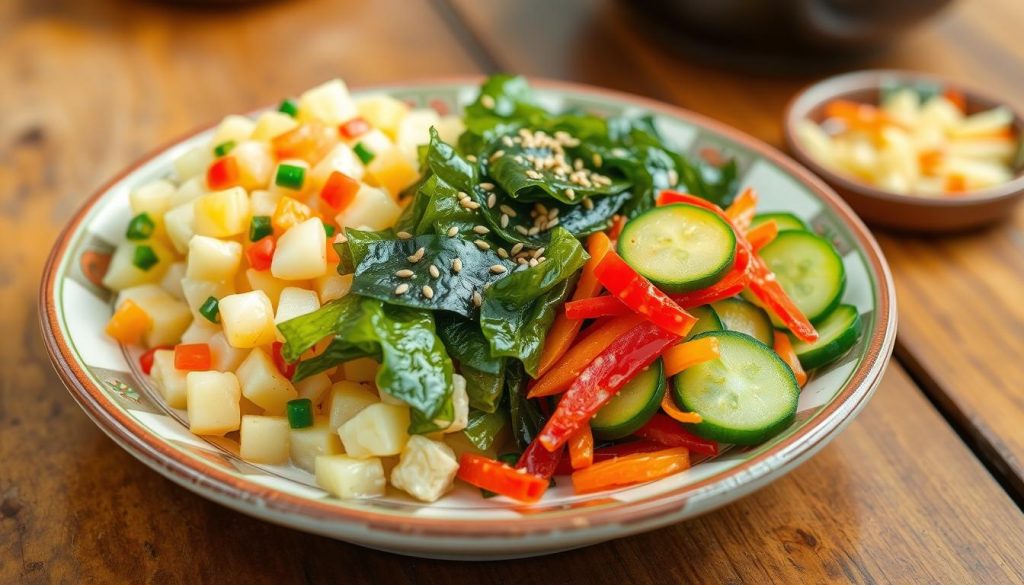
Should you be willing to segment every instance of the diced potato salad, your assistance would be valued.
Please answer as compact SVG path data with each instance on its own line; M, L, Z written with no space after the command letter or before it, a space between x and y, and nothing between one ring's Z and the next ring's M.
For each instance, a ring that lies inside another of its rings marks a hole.
M1006 106L969 114L965 113L963 95L952 90L925 97L912 88L902 87L885 93L880 106L837 100L825 106L825 119L820 125L810 120L802 120L797 129L798 137L814 159L824 166L892 192L925 197L956 196L1005 183L1014 177L1020 143L1013 126L1014 115Z
M295 465L338 498L371 498L397 491L433 503L451 490L456 479L479 489L480 497L502 496L526 503L538 502L557 475L562 487L586 493L654 480L688 469L691 452L716 456L720 443L754 445L776 437L794 422L799 392L812 370L836 361L857 344L862 326L857 308L844 303L845 267L833 244L789 213L757 214L757 192L738 188L736 161L712 164L671 151L650 116L608 118L579 111L548 112L519 76L494 75L460 117L444 116L382 95L353 101L342 81L331 81L254 118L227 116L210 139L179 157L171 178L139 186L129 196L133 217L112 257L103 284L119 294L105 332L117 341L147 348L138 361L169 408L185 409L192 433L238 440L239 456L257 465Z

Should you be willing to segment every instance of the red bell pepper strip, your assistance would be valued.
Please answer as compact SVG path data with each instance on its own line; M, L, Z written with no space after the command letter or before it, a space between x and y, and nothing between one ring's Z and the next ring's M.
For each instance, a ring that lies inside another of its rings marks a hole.
M730 206L725 211L726 215L731 219L734 226L743 231L747 231L750 227L756 212L756 207L758 200L756 192L753 188L747 187L738 195Z
M480 455L469 453L465 453L460 457L457 478L477 487L527 503L537 502L543 495L549 486L549 480L526 472L515 469L501 462Z
M617 394L619 390L642 369L648 366L667 348L677 342L680 336L665 330L649 322L643 322L624 334L610 345L581 372L560 400L555 412L536 438L547 450L553 451L561 447L583 425L587 424L595 413Z
M568 319L581 320L612 316L620 316L633 312L627 307L616 297L606 295L591 298L571 301L564 305L565 314Z
M681 337L686 335L697 320L690 315L650 282L624 261L616 252L609 250L594 270L599 282L613 295L638 314L668 332Z
M559 448L554 451L549 451L540 444L536 438L527 446L515 466L516 469L524 469L529 473L547 480L554 475L562 455L565 450L564 446Z
M280 373L286 378L291 380L297 368L297 363L290 363L285 360L282 353L283 343L275 341L271 346L271 351L273 362Z
M684 429L681 424L673 420L669 416L657 413L642 427L634 433L635 437L667 447L685 447L693 452L713 456L717 455L719 451L718 443L698 436Z

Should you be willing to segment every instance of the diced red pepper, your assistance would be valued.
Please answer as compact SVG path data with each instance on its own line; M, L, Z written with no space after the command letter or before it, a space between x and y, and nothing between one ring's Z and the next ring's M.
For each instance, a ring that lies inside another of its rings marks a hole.
M516 464L516 469L524 469L529 473L548 480L555 472L564 450L564 446L558 448L553 451L549 451L543 446L535 438L527 447Z
M370 131L371 127L369 123L363 117L356 117L343 123L339 127L339 134L346 139L351 140L363 135Z
M334 210L339 212L344 210L351 204L360 188L360 182L357 180L339 171L334 171L328 178L320 192L320 196L323 201Z
M237 162L234 156L227 156L216 160L211 164L207 171L207 185L212 190L224 190L238 185L240 181L240 176Z
M684 447L694 452L712 456L718 455L719 449L718 443L698 436L684 429L681 424L666 415L657 413L642 427L633 434L638 438L655 443L664 447Z
M246 251L246 256L250 265L254 270L261 271L268 270L271 266L276 244L275 239L271 236L266 236L250 246Z
M608 291L637 313L666 331L684 337L692 327L696 320L661 291L629 265L616 252L609 250L602 261L596 266L595 275Z
M172 346L158 346L150 349L143 353L139 358L139 362L140 368L144 374L149 375L151 374L155 353L160 350L174 349Z
M667 348L677 342L680 336L669 332L649 322L642 322L611 344L582 371L560 400L555 411L536 439L548 450L553 451L559 448L604 405L631 379L641 370L649 365Z
M176 369L186 371L206 371L210 369L212 364L212 357L209 345L204 343L196 344L180 344L175 347L175 359L174 364Z
M515 469L501 462L480 455L469 453L463 453L459 461L458 478L474 486L527 503L537 502L543 495L549 486L549 480L522 470Z
M613 296L606 295L585 299L570 301L564 305L566 318L578 320L591 319L610 316L618 316L627 314L633 312L627 307L617 298Z
M294 375L297 363L289 363L284 358L282 352L283 343L275 341L271 346L271 352L274 363L278 370L282 375L290 380Z

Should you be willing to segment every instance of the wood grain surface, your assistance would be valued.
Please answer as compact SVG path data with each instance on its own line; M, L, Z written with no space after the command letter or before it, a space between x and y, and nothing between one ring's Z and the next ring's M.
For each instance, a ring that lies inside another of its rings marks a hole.
M51 242L86 194L143 153L226 113L248 110L337 75L357 84L503 69L624 89L696 109L778 145L779 119L785 100L810 77L755 75L699 63L655 38L616 2L466 2L305 0L220 9L126 0L24 0L0 3L0 227L5 247L0 259L0 476L0 583L473 583L858 582L1014 583L1024 581L1024 515L960 437L967 437L997 470L1020 470L1022 442L1021 333L1021 218L990 231L936 242L888 235L881 239L895 270L900 297L900 354L955 426L950 426L898 364L893 365L873 401L839 438L804 466L749 498L688 523L586 549L527 561L467 564L407 559L284 529L229 511L173 485L119 449L78 409L53 373L36 329L35 302L41 268ZM1011 0L974 1L867 63L960 72L1005 94L1021 96L1023 54L1015 43L1024 22L1024 8ZM963 319L965 298L979 297L971 319Z

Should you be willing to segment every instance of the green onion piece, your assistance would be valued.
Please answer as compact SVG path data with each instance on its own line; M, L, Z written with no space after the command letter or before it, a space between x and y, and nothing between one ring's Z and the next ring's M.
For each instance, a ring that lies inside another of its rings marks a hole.
M230 140L216 146L214 149L214 154L218 157L222 157L226 155L236 146L236 141Z
M517 453L504 453L496 457L497 460L506 464L512 467L515 467L521 455ZM492 498L499 494L481 488L480 490L482 498Z
M288 115L292 117L296 117L298 113L298 104L294 100L290 99L284 99L277 110Z
M263 238L272 234L273 233L273 229L270 216L253 216L251 219L249 231L249 240L252 242L256 242Z
M147 212L143 212L133 217L128 226L126 233L126 237L131 240L145 240L152 236L155 226L154 222Z
M299 429L311 427L313 424L313 414L312 401L307 398L301 398L288 401L286 405L287 418L292 429Z
M217 298L210 296L201 305L198 310L201 315L209 321L215 324L219 322L219 302Z
M142 270L147 271L158 263L159 259L151 246L147 245L139 245L134 249L133 265Z
M275 180L275 185L287 188L297 190L301 189L304 181L305 169L299 166L286 164L279 165Z
M337 229L333 226L325 222L323 224L326 235L329 238L333 237Z
M364 145L362 142L357 142L353 148L353 150L362 162L365 165L370 163L375 157L375 153Z

